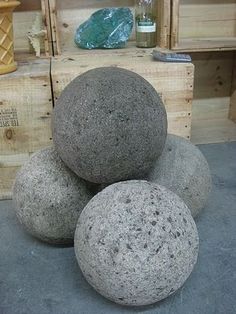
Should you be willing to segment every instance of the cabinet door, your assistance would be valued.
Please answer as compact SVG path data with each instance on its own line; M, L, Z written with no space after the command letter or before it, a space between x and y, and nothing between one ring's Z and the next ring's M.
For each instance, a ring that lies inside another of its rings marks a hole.
M171 16L171 49L175 50L190 51L203 51L226 50L236 50L236 0L172 0L171 7L172 5Z

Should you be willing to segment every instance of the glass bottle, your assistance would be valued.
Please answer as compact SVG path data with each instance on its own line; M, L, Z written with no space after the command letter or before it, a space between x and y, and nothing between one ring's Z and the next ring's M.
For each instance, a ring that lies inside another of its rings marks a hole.
M148 48L155 47L157 44L157 1L159 0L136 0L135 5L135 16L136 38L136 46L139 47L143 47Z

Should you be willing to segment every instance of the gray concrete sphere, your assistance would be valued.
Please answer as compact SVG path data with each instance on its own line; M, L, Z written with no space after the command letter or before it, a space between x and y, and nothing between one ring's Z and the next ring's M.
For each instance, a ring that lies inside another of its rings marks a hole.
M98 194L89 202L80 215L75 234L75 252L80 267L86 279L100 294L117 303L137 306L151 304L169 296L182 286L192 271L197 259L198 251L198 233L194 221L188 208L178 196L164 187L145 181L138 181L134 180L116 183L111 185Z
M154 88L144 79L136 73L118 67L104 67L91 70L77 77L64 89L59 98L54 109L52 125L54 144L64 162L76 173L86 180L96 183L108 183L133 178L138 178L148 171L157 157L161 154L166 139L167 121L166 112L161 99Z
M58 244L73 243L74 233L79 215L84 207L93 196L86 186L86 182L75 175L63 162L58 155L54 148L46 148L32 155L30 159L21 169L17 175L13 189L13 199L15 206L17 216L25 228L34 236L46 242Z
M211 190L212 184L210 170L207 162L205 158L198 148L189 141L179 136L168 134L164 150L162 154L155 164L148 177L149 181L155 182L168 188L182 198L191 211L193 217L197 216L205 205Z

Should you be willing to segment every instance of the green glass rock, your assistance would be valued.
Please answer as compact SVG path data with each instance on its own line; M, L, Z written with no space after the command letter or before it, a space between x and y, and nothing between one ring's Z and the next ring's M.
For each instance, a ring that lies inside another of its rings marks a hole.
M129 38L133 27L133 16L131 10L128 8L104 8L93 13L89 19L79 26L76 31L74 40L77 46L81 48L87 49L102 48L120 48L124 47L126 42Z

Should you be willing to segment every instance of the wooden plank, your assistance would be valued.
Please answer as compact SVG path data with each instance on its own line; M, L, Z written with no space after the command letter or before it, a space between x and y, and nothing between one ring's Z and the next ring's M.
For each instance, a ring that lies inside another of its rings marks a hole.
M53 55L59 55L61 54L60 37L60 32L58 26L58 12L57 8L58 2L55 1L57 0L48 0L49 6L49 10L51 25L52 46L53 51Z
M179 38L179 1L181 0L171 0L171 36L170 41L171 49L173 49L177 47L178 46Z
M232 121L236 122L236 52L234 55L234 65L232 75L232 80L231 95L230 102L229 117Z
M51 56L53 55L52 46L52 39L51 26L50 15L49 4L48 0L41 0L41 6L43 23L46 31L46 34L44 38L45 52L46 56Z
M179 64L175 63L171 64L158 62L153 61L149 54L143 54L135 55L121 52L118 54L109 54L105 51L103 55L102 53L95 55L93 53L93 58L88 54L70 57L58 57L52 60L52 79L54 98L56 102L61 92L69 82L77 76L88 70L98 67L105 66L118 66L135 72L142 76L154 86L161 95L165 104L167 110L169 127L168 128L169 132L177 134L187 138L190 138L191 124L191 111L193 84L193 73L194 69L192 64Z
M222 37L218 38L214 37L216 38L202 38L198 39L194 38L180 39L179 43L174 47L172 47L173 50L180 51L191 52L212 51L232 51L236 49L236 37L228 37L230 38Z
M158 17L157 21L158 29L158 46L160 46L162 48L170 48L170 44L171 20L170 22L171 16L170 14L171 10L171 1L169 0L161 0L163 1L158 1Z
M51 145L52 139L50 123L51 124L52 99L49 73L50 69L50 60L44 59L38 59L34 61L19 62L17 71L0 77L0 198L10 195L10 191L16 169L28 158L30 154L44 147Z
M45 31L44 42L44 46L45 54L46 56L50 56L52 51L51 50L50 36L51 31L50 28L50 23L48 11L48 1L46 0L41 0L41 4L42 16L43 24L45 28L46 32Z

